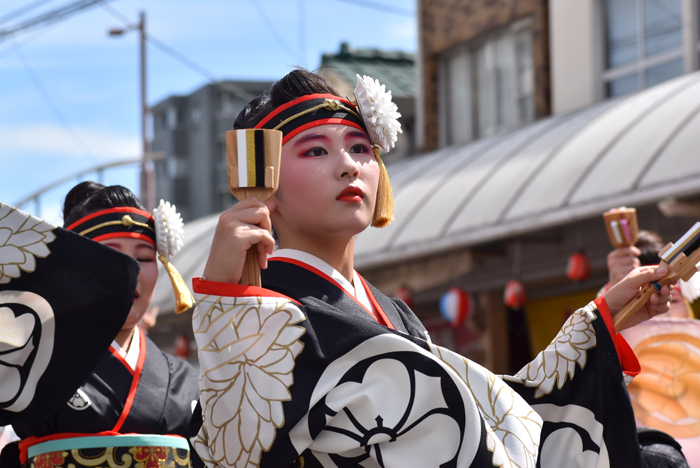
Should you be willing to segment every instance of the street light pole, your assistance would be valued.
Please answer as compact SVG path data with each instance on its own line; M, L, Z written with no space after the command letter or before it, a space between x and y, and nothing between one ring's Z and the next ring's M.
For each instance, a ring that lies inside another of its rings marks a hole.
M139 21L137 25L132 25L122 29L111 29L108 35L115 36L119 36L130 30L138 30L139 34L139 46L140 98L141 129L142 145L142 161L140 179L140 193L139 197L146 207L149 212L155 208L155 169L150 149L150 144L147 133L147 117L150 110L147 103L147 79L146 56L146 21L145 12L141 11L139 15Z
M154 163L151 157L150 143L148 139L147 130L147 118L149 111L147 100L146 39L146 25L145 12L141 10L138 27L140 38L140 76L141 98L141 125L143 160L142 173L141 198L144 202L148 211L151 212L155 207L155 170Z

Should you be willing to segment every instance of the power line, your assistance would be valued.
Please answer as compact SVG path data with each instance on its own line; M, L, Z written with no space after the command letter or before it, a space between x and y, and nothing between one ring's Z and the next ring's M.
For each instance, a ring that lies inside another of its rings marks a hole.
M15 43L15 51L21 62L25 70L36 87L38 91L56 118L74 143L84 155L95 161L97 160L73 129L68 121L54 102L47 91L43 86L38 76L30 65L26 57L19 46Z
M205 77L211 83L217 86L218 88L232 93L245 101L251 101L255 96L234 83L221 81L216 78L214 74L196 62L162 41L151 34L145 34L146 41L158 48L163 52L175 59L192 70ZM103 3L102 8L128 27L132 25L131 20L113 7Z
M0 52L0 59L12 54L15 53L15 46L23 47L33 42L43 36L57 26L53 25L45 28L41 30L36 31L33 36L21 42L17 39L14 39L12 45L8 46L8 48Z
M376 2L364 0L335 0L340 2L372 9L386 13L389 13L415 18L416 12L412 10Z
M1 17L0 18L0 24L6 22L10 20L18 17L36 8L53 1L54 0L38 0L15 10Z
M234 83L220 81L215 78L213 74L203 67L173 48L167 45L158 39L151 35L147 35L145 40L157 47L162 51L179 61L184 65L206 77L209 82L224 90L228 91L236 95L246 101L252 100L255 96Z
M280 47L294 59L296 59L297 55L293 48L286 42L282 36L278 33L273 24L265 12L261 4L255 0L248 0L257 10L258 14L268 30L272 35Z
M105 1L114 1L112 0L79 0L75 2L45 13L3 30L0 30L0 42L14 35L19 32L41 26L49 25L76 13L86 8L96 5Z

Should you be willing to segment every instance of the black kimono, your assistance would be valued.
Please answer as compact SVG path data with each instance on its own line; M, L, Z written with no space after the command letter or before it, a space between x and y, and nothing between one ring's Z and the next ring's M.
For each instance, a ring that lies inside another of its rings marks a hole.
M514 377L499 377L475 363L430 342L421 323L402 301L389 298L361 279L373 310L366 308L329 275L297 258L275 257L262 274L263 289L194 279L199 305L192 319L201 364L200 395L203 425L192 445L209 466L242 467L457 467L480 466L527 467L584 467L639 466L639 452L633 418L616 349L610 334L611 320L604 300L575 312L549 347Z
M133 303L140 268L134 259L113 249L0 203L0 425L12 424L18 435L24 439L20 444L20 460L28 466L93 466L99 451L110 453L115 464L123 468L160 461L174 467L189 465L188 426L198 393L196 372L190 364L162 353L146 336L140 336L139 361L135 371L107 349L124 324ZM92 448L89 454L80 454L86 440ZM130 447L121 434L139 434L129 439ZM95 441L101 436L102 448L96 448ZM20 462L13 454L9 459L16 465Z
M47 420L40 424L27 425L15 424L14 428L21 438L32 436L39 437L61 433L95 433L108 432L148 434L167 434L189 437L188 428L193 406L198 397L197 373L189 363L164 353L146 336L137 329L136 333L140 333L139 345L140 349L139 360L134 371L112 347L107 351L89 376L60 410Z

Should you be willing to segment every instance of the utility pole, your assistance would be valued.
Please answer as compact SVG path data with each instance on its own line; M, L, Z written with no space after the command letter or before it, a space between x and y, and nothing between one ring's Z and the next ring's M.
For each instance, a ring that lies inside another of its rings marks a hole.
M140 177L140 191L139 198L146 207L147 211L151 212L155 207L155 166L150 149L150 143L148 139L147 128L147 117L150 110L147 103L147 79L146 56L146 43L147 39L146 30L146 21L145 12L141 11L139 15L139 20L138 24L129 26L125 28L116 28L109 31L109 36L119 36L131 30L138 30L139 34L139 57L140 93L141 134L142 140L142 165Z

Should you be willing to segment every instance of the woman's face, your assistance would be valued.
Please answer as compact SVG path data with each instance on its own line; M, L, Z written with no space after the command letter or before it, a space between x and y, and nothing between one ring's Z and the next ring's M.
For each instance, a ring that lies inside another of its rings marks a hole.
M152 300L158 275L158 270L156 262L156 250L153 245L143 240L132 238L115 238L104 240L99 242L132 257L140 263L140 270L137 287L133 304L126 321L121 329L126 329L135 327L148 309Z
M302 132L287 142L282 149L279 188L272 200L271 212L273 223L283 246L287 233L312 239L319 239L331 237L350 239L369 225L373 216L379 178L379 165L373 154L368 137L363 131L344 125L323 125Z
M687 310L683 298L681 294L680 288L677 283L673 285L676 287L670 292L670 306L669 311L663 316L682 318L687 318Z

